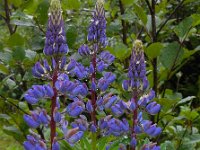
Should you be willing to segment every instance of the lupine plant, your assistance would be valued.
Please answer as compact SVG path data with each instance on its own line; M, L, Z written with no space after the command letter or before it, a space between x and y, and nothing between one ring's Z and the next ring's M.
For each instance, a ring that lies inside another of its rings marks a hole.
M127 103L128 108L130 113L132 117L132 121L130 130L129 135L131 139L130 145L132 150L136 150L135 149L137 145L137 135L144 133L152 137L154 137L160 134L161 132L161 128L156 126L152 121L147 120L143 118L143 112L148 114L153 115L157 114L160 110L161 106L154 101L152 100L155 96L155 92L151 89L149 91L149 85L146 74L146 67L142 42L138 40L134 41L134 45L131 56L130 61L130 63L128 71L128 80L124 80L122 85L124 90L129 91L132 93L132 97ZM141 149L147 150L148 149L156 150L161 149L153 143L149 143L151 144L144 145Z
M62 16L62 12L59 0L52 0L49 11L49 17L46 35L45 45L44 50L44 54L49 58L40 61L36 63L32 70L33 75L37 78L44 80L45 85L34 85L25 93L24 97L26 101L30 104L34 105L36 109L33 111L31 111L29 115L24 115L24 119L27 124L33 129L39 128L45 130L50 127L50 139L45 139L45 137L37 135L34 130L30 130L30 135L27 136L27 141L24 142L24 148L28 150L46 150L44 149L59 150L59 145L57 140L61 139L65 139L68 143L72 145L76 142L83 136L83 132L76 127L68 129L68 123L65 119L64 113L69 115L67 116L77 117L84 109L84 104L78 96L85 95L87 92L87 88L85 84L81 84L78 80L70 81L70 80L68 75L73 73L73 71L76 67L76 63L74 59L69 60L65 57L69 50L66 41L64 23ZM60 97L63 97L65 99L69 98L70 103L65 109L61 111L62 106L60 102ZM50 109L46 110L40 106L46 101L50 101ZM61 138L57 131L62 131L63 135L62 134Z
M119 99L119 96L114 95L108 91L109 86L113 83L116 77L112 72L105 71L113 62L115 57L107 51L104 50L108 43L106 35L106 21L104 8L102 0L98 0L96 4L91 23L89 27L87 36L88 44L82 44L78 50L79 55L88 59L88 64L83 64L73 59L68 59L66 56L69 50L66 41L64 22L62 16L62 12L59 0L52 0L49 11L49 17L46 35L45 46L43 51L46 59L41 60L34 65L32 72L35 77L40 79L45 83L42 85L34 85L25 93L24 98L29 104L33 105L35 109L28 114L24 115L24 119L30 128L30 135L27 136L27 141L24 142L24 148L27 150L44 150L48 149L55 150L60 150L59 140L65 140L72 146L83 137L85 132L91 133L92 150L98 149L97 144L97 139L103 136L112 136L119 137L128 135L131 140L129 145L120 145L119 149L124 150L128 147L135 150L138 142L138 135L144 132L152 137L157 136L162 130L150 121L143 118L143 111L153 116L160 111L160 105L153 101L155 94L153 90L149 90L149 86L146 74L146 68L142 43L139 41L135 41L130 61L128 76L129 80L123 81L123 88L132 93L132 98L128 101ZM143 146L141 149L146 150L156 150L160 149L154 142ZM39 128L42 132L50 129L50 137L47 137L42 134L38 135L34 130ZM132 121L130 124L126 118L127 114L132 116ZM44 109L45 104L50 102L50 109ZM106 149L110 149L108 144Z

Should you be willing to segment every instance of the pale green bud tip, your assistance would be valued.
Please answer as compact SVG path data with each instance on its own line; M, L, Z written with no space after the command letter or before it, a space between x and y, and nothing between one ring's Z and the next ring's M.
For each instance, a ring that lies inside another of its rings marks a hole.
M61 10L61 7L60 0L51 0L50 7L50 11L59 10Z
M97 6L97 7L101 8L104 4L104 0L97 0L96 4Z
M135 40L133 44L133 46L136 50L141 51L139 50L143 50L143 44L141 40Z

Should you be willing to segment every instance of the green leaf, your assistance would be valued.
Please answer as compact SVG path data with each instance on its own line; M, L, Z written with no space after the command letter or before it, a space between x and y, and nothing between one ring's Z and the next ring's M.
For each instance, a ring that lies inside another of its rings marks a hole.
M180 100L178 103L178 104L182 104L192 100L197 97L194 96L189 96L185 98Z
M200 24L200 14L192 14L191 16L193 20L192 26L194 26L192 27L196 26Z
M187 142L185 142L182 144L187 145L193 144L200 143L200 134L192 134L194 135L190 135L189 138L190 140Z
M147 16L143 8L136 4L132 5L134 6L134 11L141 20L144 26L145 25L147 24Z
M123 5L127 5L125 6L133 4L135 1L136 0L121 0Z
M69 48L72 48L75 42L76 42L77 34L78 36L77 29L73 26L69 27L69 28L66 33L66 37L68 42L67 41Z
M25 139L20 137L22 137L22 135L21 131L14 126L3 126L3 131L7 134L12 136L16 139L20 141L23 141Z
M176 42L172 43L171 43L167 45L162 49L160 57L160 60L164 67L165 67L169 70L173 68L173 69L181 62L182 58L184 52L180 45Z
M146 53L148 57L152 59L155 58L160 55L160 52L163 47L162 43L156 42L158 43L153 43L145 49L145 53Z
M13 89L16 85L15 81L11 80L12 79L7 79L6 81L6 85L10 88L8 89Z
M79 9L81 4L79 0L65 0L67 1L63 1L62 4L65 10L66 9L73 9L78 10Z
M35 26L32 21L28 20L15 20L17 19L13 20L12 19L11 24L19 26L29 26L27 27Z
M4 66L6 65L0 64L0 73L5 74L5 75L9 73L9 69L8 71L7 67Z
M38 6L36 12L36 18L39 22L39 23L44 25L45 24L46 24L48 17L49 2L48 0L42 0L40 4Z
M115 48L107 47L107 48L114 56L122 61L123 60L130 56L131 50L132 49L130 49L125 45L122 43L118 43L118 44L113 47Z
M9 47L24 46L25 41L23 37L19 34L18 33L14 33L14 34L9 37L11 38L9 38L7 43Z
M0 114L0 119L4 119L8 120L12 118L8 115L6 114Z
M22 61L25 57L25 51L23 47L15 47L13 51L13 58L18 61Z
M192 17L188 17L186 18L177 25L174 29L174 31L179 38L181 42L182 41L186 38L188 33L192 26L193 21Z

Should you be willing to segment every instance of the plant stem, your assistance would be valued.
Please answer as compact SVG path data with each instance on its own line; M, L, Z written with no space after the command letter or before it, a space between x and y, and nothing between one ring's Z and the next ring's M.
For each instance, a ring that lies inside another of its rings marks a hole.
M127 45L127 40L126 42L127 38L127 24L125 20L123 19L121 19L122 29L122 35L123 33L122 39L124 44ZM125 11L124 7L121 0L119 0L119 4L120 10L121 15L124 15Z
M96 92L97 91L91 90L91 99L93 108L93 112L91 114L91 118L95 126L97 126L96 115L95 108L96 110L96 95L97 97ZM92 74L91 78L91 82L95 82L96 84L96 53L94 50L94 53L92 57L92 64L94 68L94 72ZM96 133L93 133L92 131L92 150L96 150Z
M96 150L96 133L92 133L92 150Z
M135 105L136 107L134 111L133 112L133 116L132 120L133 118L132 122L133 120L132 125L133 123L132 128L132 132L131 139L133 136L136 140L136 134L134 130L135 126L136 126L138 121L137 118L138 114L138 110L136 109L138 109L137 102L138 96L136 91L136 94L133 95L133 97L132 101ZM135 147L131 147L131 150L135 150Z
M55 87L55 83L57 80L58 75L57 70L56 68L53 74L52 83L53 81L53 87L54 95L51 100L52 100L51 105L51 117L50 128L51 132L50 130L51 134L50 132L51 138L51 150L52 150L52 146L54 138L56 135L56 121L55 123L53 115L56 105L57 91Z

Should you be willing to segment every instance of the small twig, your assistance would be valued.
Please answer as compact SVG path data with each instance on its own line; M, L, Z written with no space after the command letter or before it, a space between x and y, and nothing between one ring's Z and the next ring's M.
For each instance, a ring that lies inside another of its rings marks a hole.
M121 19L122 29L122 35L123 33L122 39L124 44L127 45L127 40L126 42L127 38L127 22L126 24L125 20ZM121 15L123 15L125 12L125 10L121 0L119 0L119 6Z
M11 15L9 8L8 1L6 0L4 0L4 4L5 14L6 17L3 17L8 27L10 34L11 35L15 33L17 28L16 25L14 29L13 28L13 27L10 23L10 13Z
M176 12L181 5L183 4L184 0L182 0L176 7L173 12L169 15L160 27L157 32L156 35L158 35L163 28L168 22L171 18Z
M151 14L153 13L151 6L149 2L149 0L145 0L146 3L148 7Z
M37 19L35 19L36 24L40 31L45 35L46 33L40 25Z

